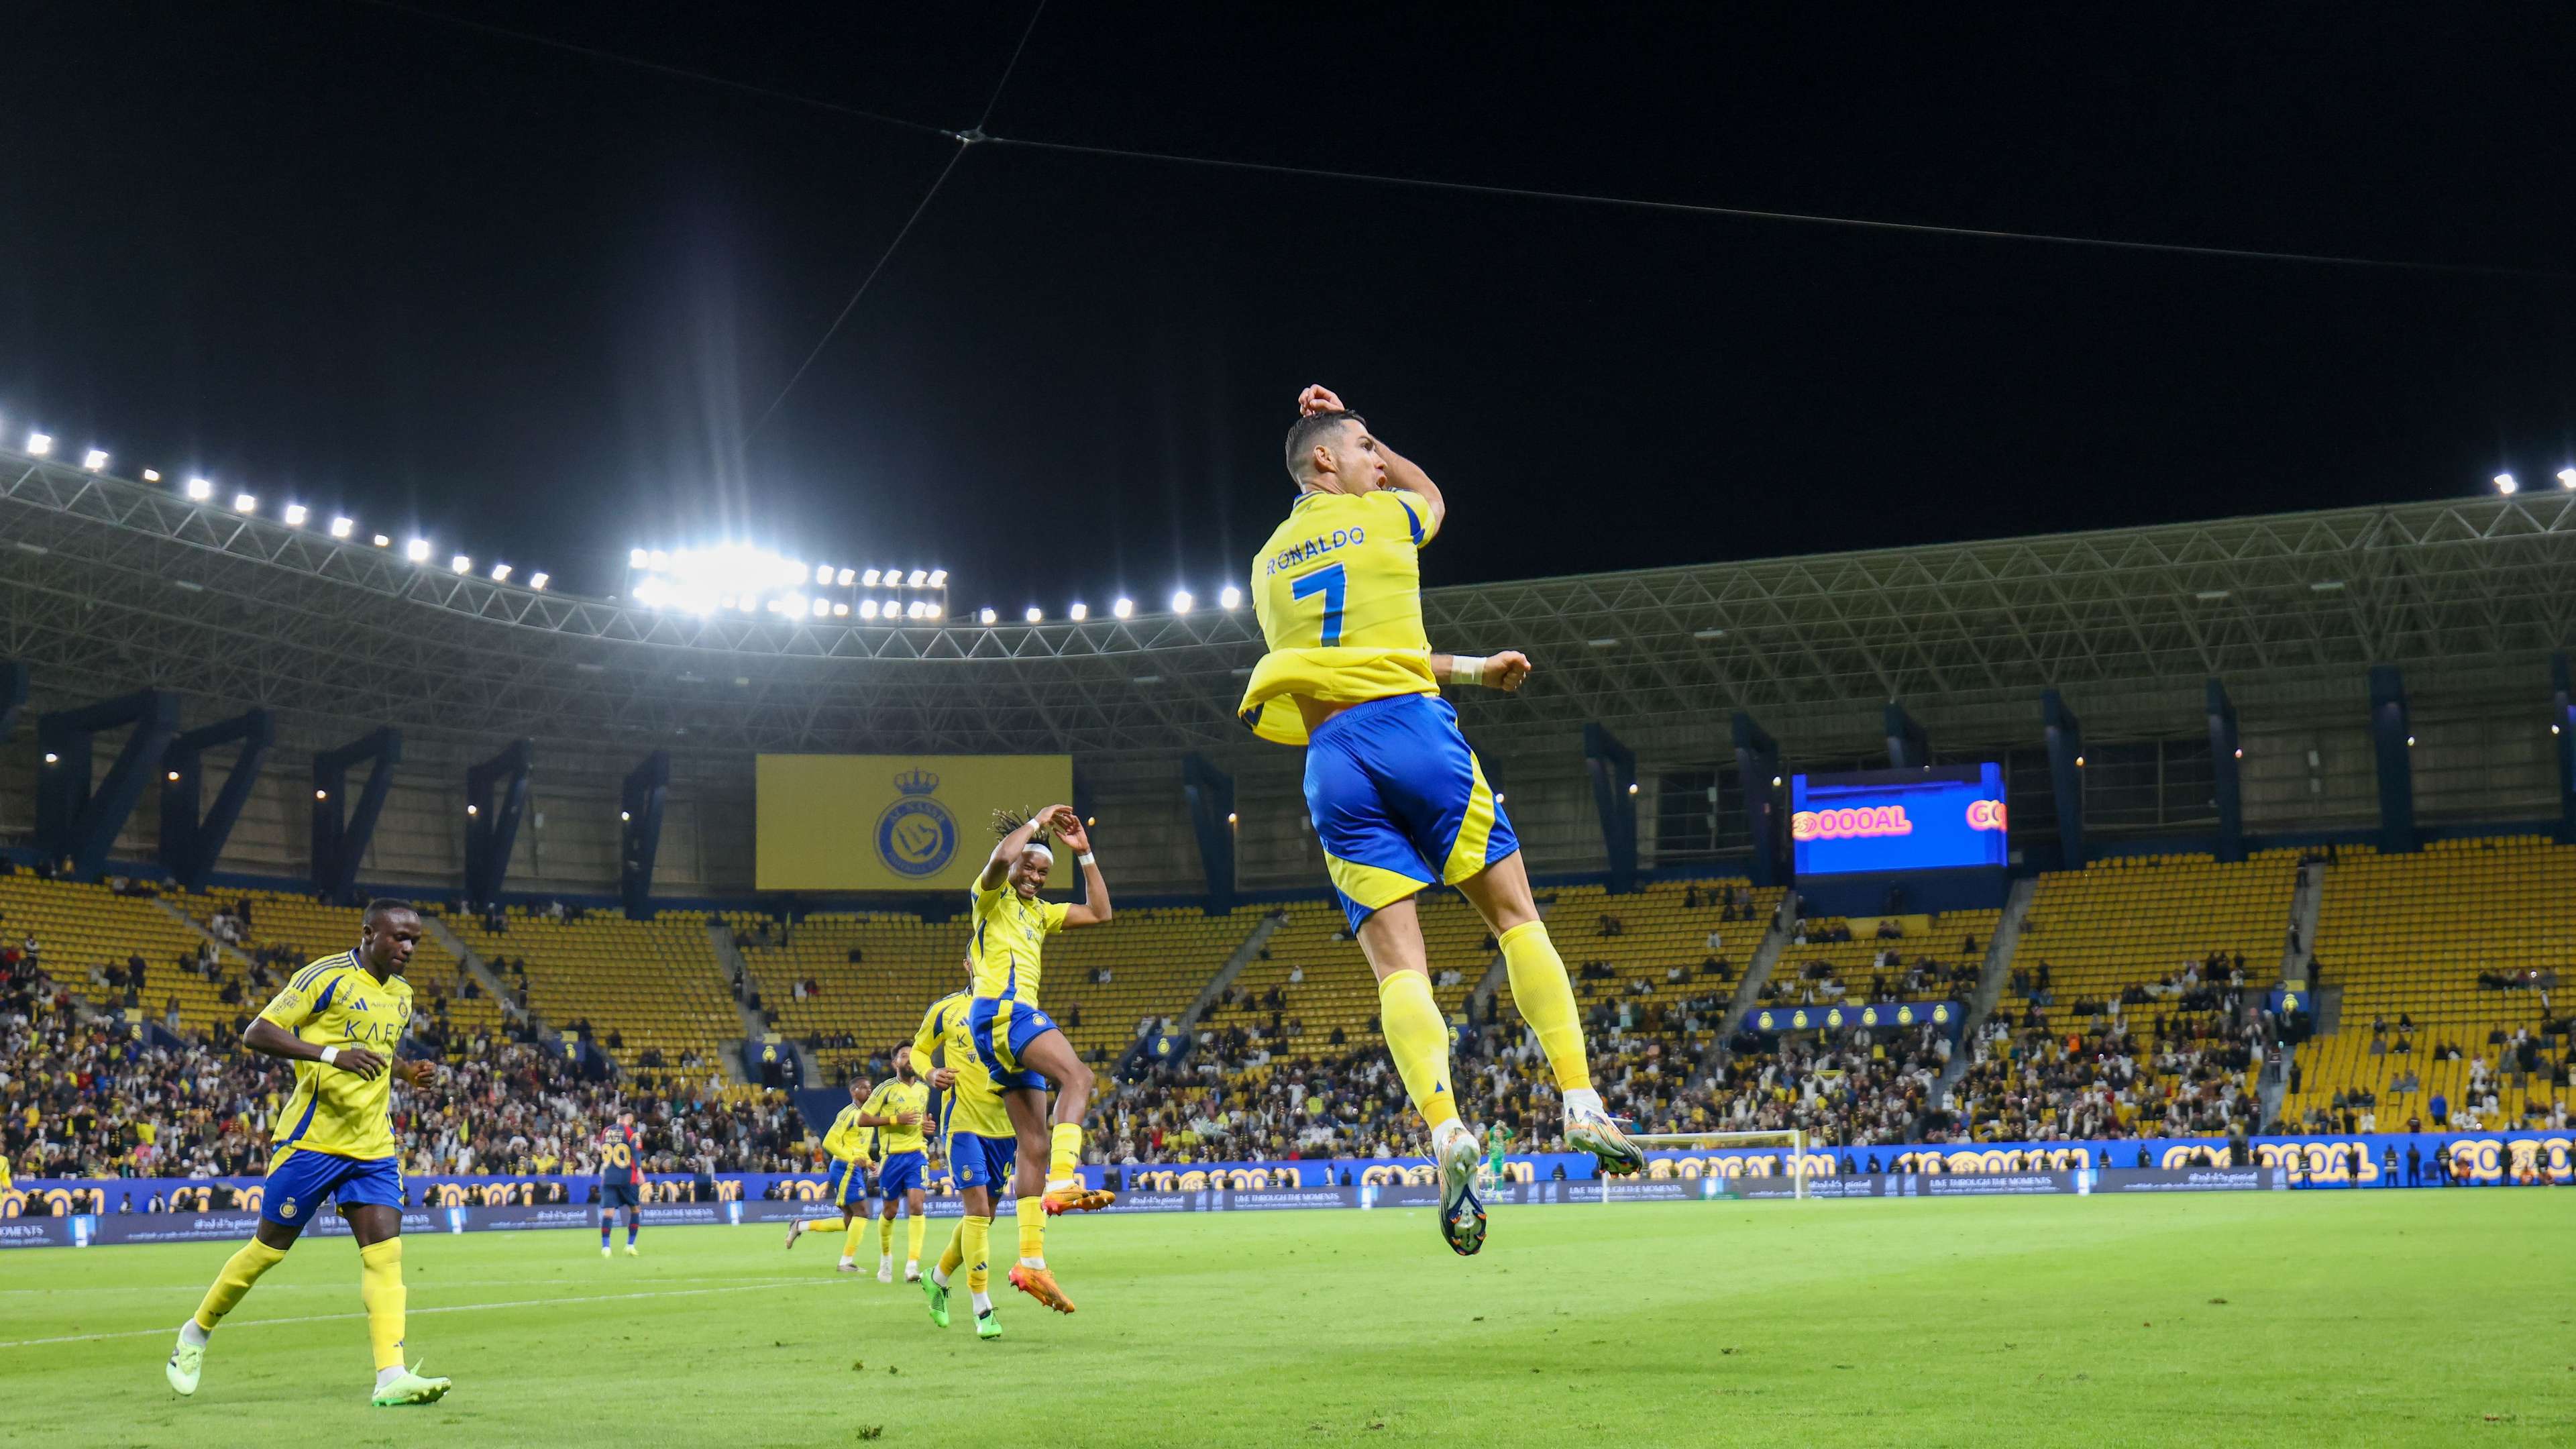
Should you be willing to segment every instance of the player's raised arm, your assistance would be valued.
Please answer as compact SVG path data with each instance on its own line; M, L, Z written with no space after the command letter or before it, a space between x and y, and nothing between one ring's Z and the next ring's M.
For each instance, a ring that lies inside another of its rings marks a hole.
M1007 877L1011 867L1045 826L1049 818L1060 812L1070 815L1070 807L1057 805L1038 812L1032 818L1018 823L1005 832L991 854L978 880L979 889L988 891L998 888ZM1008 819L1007 815L997 812L997 819Z
M1083 879L1085 891L1084 900L1067 908L1063 924L1065 929L1104 924L1112 918L1113 908L1104 879L1095 861L1085 824L1070 807L1058 806L1046 817L1058 838L1073 851Z
M1505 692L1517 691L1530 675L1532 667L1526 655L1518 651L1505 651L1489 656L1466 656L1434 652L1428 657L1432 671L1440 680L1460 684L1472 684Z
M1417 495L1423 499L1432 513L1430 533L1436 534L1445 522L1445 499L1440 489L1420 466L1395 451L1380 438L1371 433L1361 439L1361 446L1375 453L1386 465L1385 486ZM1301 415L1312 416L1350 411L1335 393L1321 385L1311 385L1300 394L1298 402Z

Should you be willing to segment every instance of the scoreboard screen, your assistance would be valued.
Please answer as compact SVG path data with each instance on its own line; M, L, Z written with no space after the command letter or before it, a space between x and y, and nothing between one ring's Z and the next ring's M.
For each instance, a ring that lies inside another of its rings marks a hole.
M2007 813L2000 765L1980 765L1793 777L1791 791L1794 870L1801 876L1993 867L2007 864Z

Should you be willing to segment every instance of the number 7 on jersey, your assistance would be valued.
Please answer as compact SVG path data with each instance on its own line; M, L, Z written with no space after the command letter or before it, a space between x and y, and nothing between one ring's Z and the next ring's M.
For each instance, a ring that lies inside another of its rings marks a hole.
M1345 566L1338 562L1296 578L1292 585L1292 598L1299 602L1319 593L1324 597L1320 647L1336 647L1340 642L1346 591Z

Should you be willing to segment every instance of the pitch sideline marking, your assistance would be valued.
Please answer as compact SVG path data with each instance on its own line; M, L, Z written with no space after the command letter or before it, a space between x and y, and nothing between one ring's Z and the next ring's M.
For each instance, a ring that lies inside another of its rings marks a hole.
M729 1287L692 1289L436 1306L408 1309L412 1316L606 1301L619 1301L754 1291L804 1282L831 1283L837 1280L817 1278L810 1280L785 1280ZM37 1346L176 1334L174 1326L102 1333L70 1335L0 1342L0 1350ZM366 1319L364 1311L358 1312L246 1320L231 1327L250 1327Z

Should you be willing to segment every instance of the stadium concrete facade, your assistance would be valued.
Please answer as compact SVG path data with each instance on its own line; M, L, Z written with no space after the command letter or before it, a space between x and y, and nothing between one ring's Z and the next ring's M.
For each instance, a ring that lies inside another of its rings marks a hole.
M676 898L744 897L753 883L753 760L759 752L1069 753L1125 890L1191 896L1209 886L1183 795L1184 758L1196 754L1236 783L1236 885L1243 890L1320 888L1321 855L1304 821L1296 752L1253 741L1231 709L1262 644L1249 613L1216 609L1034 625L696 617L492 581L48 459L0 452L0 659L25 665L30 697L0 760L0 842L29 843L40 761L26 718L141 689L175 694L189 728L257 707L273 712L278 740L217 868L266 878L306 875L311 756L392 724L406 748L360 877L410 889L457 889L465 861L464 771L520 738L534 741L532 800L508 867L511 892L611 894L618 878L620 779L651 751L669 750L674 765L655 893ZM2416 813L2427 826L2555 819L2563 786L2551 715L2551 658L2576 630L2576 495L2551 492L1435 589L1423 601L1436 647L1527 650L1539 671L1523 694L1458 699L1540 873L1593 873L1609 862L1582 744L1586 724L1603 726L1637 756L1639 863L1722 865L1747 843L1729 725L1743 710L1779 740L1789 769L1883 765L1885 706L1896 700L1927 731L1935 760L2004 760L2018 846L2053 842L2038 696L2054 688L2085 720L2089 830L2096 843L2193 836L2214 821L2204 690L2219 680L2242 719L2245 831L2278 839L2366 828L2378 820L2366 674L2376 664L2400 670L2413 704ZM158 824L150 791L117 838L118 858L149 859Z

